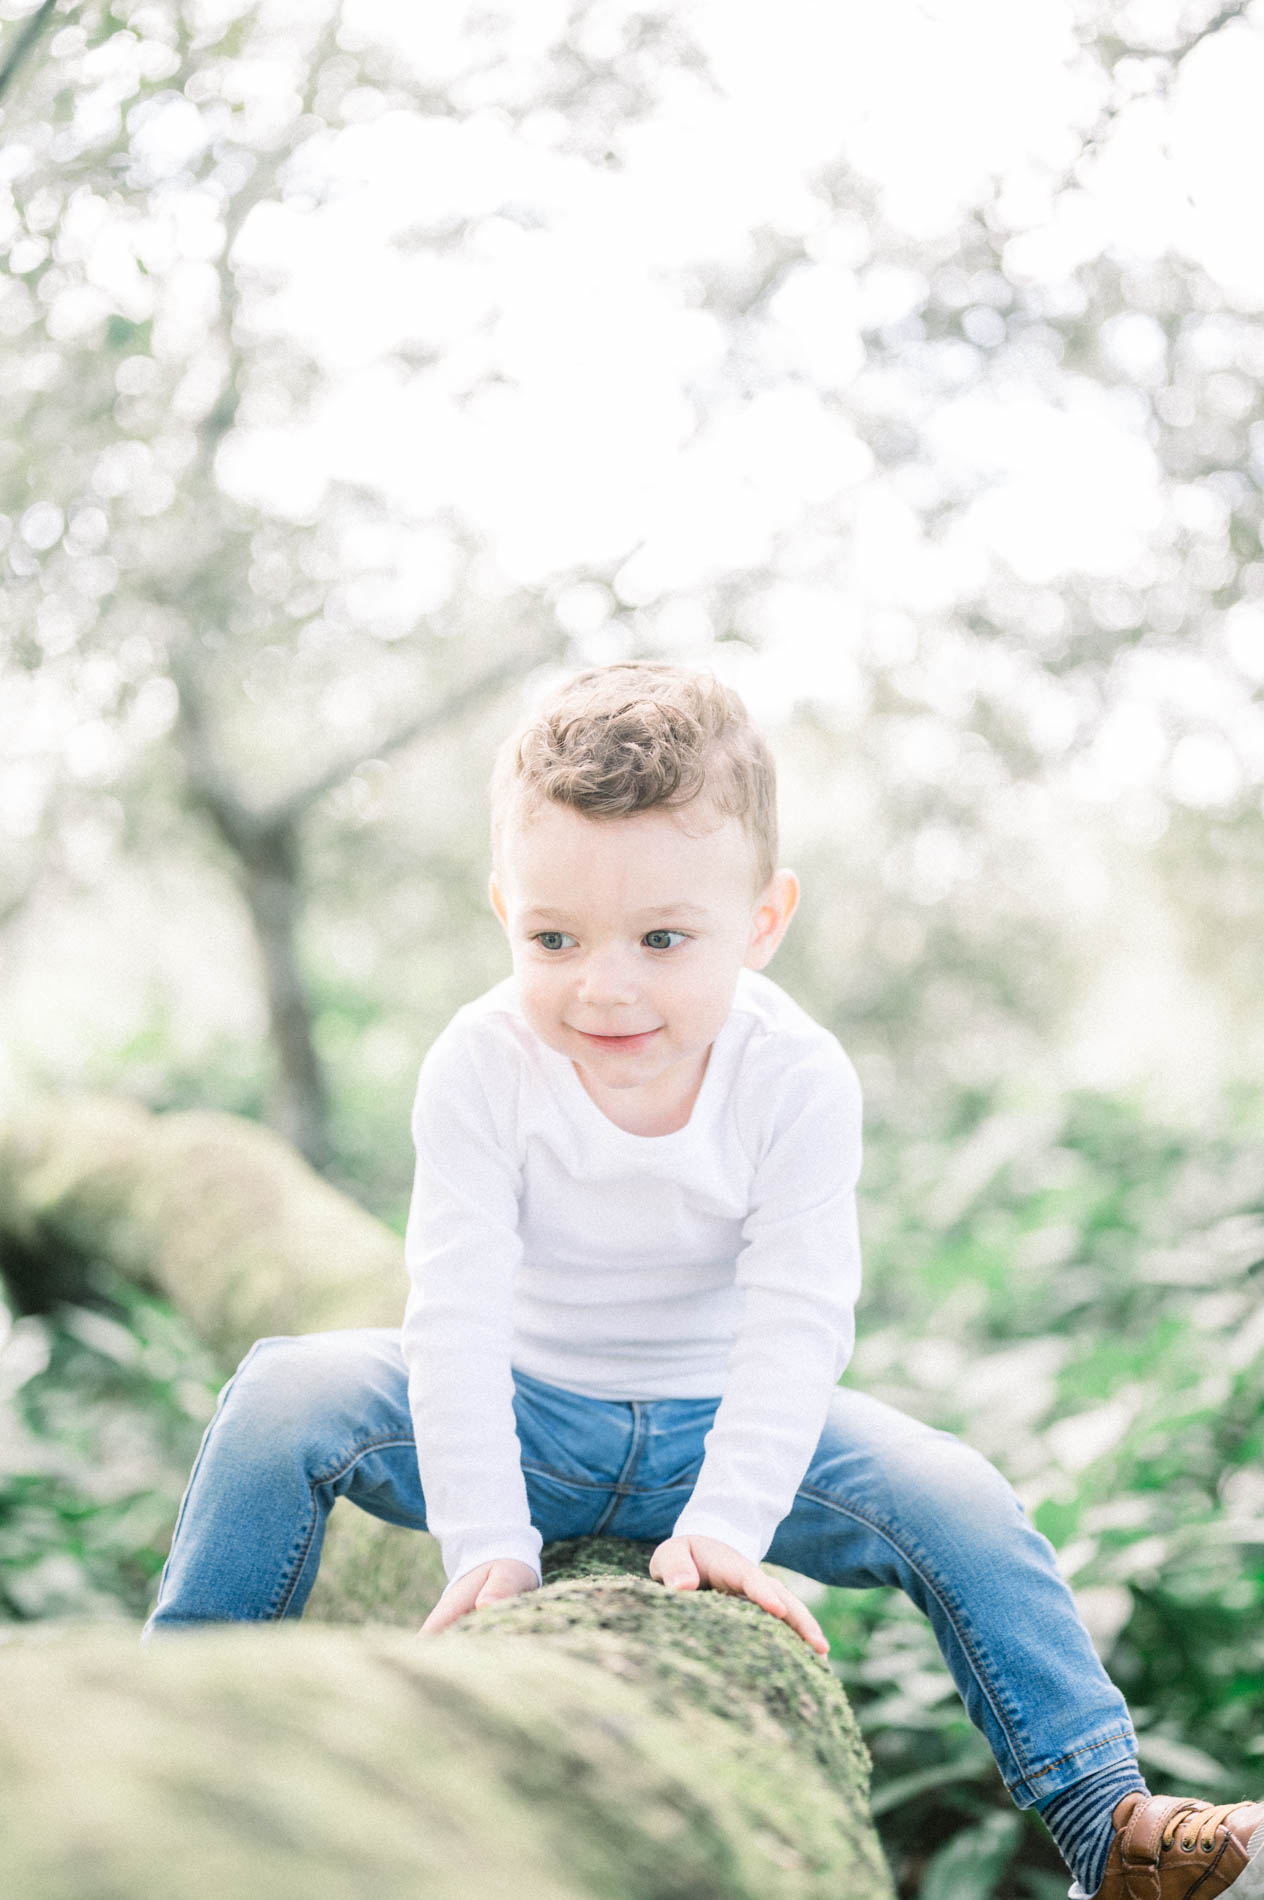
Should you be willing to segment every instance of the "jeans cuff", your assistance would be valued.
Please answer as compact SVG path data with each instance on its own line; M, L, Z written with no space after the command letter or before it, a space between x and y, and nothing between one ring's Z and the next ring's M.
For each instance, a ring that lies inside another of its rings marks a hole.
M1018 1808L1025 1809L1064 1791L1089 1776L1124 1762L1137 1763L1137 1746L1134 1734L1130 1726L1070 1752L1044 1769L1007 1783L1011 1799Z

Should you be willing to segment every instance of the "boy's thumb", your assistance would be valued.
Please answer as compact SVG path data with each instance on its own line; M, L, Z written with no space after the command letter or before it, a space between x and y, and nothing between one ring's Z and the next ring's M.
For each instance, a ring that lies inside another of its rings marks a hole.
M661 1580L667 1588L681 1590L697 1589L700 1580L697 1570L691 1559L686 1556L673 1561Z

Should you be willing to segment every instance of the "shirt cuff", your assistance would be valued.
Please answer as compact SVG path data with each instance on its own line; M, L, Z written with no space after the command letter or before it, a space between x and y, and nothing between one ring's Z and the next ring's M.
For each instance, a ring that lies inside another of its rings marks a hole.
M541 1534L533 1527L492 1534L482 1531L466 1534L455 1534L440 1540L443 1564L447 1581L451 1583L483 1564L498 1560L515 1560L526 1564L535 1571L537 1582L542 1581L540 1554L542 1543Z

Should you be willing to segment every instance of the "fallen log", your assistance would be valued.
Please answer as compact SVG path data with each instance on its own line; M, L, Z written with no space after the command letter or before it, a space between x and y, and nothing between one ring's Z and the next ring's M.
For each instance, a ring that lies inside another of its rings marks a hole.
M170 1636L138 1649L133 1633L102 1627L0 1646L0 1891L36 1900L350 1900L482 1900L500 1891L536 1900L891 1900L889 1880L867 1817L867 1761L847 1705L829 1668L770 1616L718 1593L684 1599L637 1575L583 1573L591 1558L577 1551L573 1575L425 1641L397 1630L300 1625L236 1627ZM637 1558L613 1546L607 1570Z
M412 1632L438 1582L416 1559L429 1541L340 1507L313 1603L329 1621L198 1630L139 1645L131 1627L21 1628L0 1645L0 1892L27 1900L406 1900L483 1900L501 1888L527 1900L890 1900L891 1885L868 1817L868 1759L834 1673L775 1618L721 1593L674 1595L648 1579L646 1547L592 1539L546 1551L546 1587L422 1641ZM398 1240L320 1180L278 1139L228 1116L149 1116L133 1105L95 1099L42 1105L0 1127L0 1262L31 1299L44 1259L66 1287L102 1260L165 1291L228 1362L260 1333L394 1320L403 1292Z
M153 1115L134 1102L107 1096L45 1098L0 1123L0 1270L24 1310L90 1286L94 1261L163 1292L229 1369L257 1338L271 1334L400 1323L405 1284L399 1237L314 1172L279 1135L241 1117L201 1111Z

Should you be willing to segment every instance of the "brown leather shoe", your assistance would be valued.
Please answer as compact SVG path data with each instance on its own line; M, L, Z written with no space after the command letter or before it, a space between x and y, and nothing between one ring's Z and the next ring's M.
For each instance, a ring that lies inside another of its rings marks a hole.
M1213 1900L1232 1895L1234 1900L1264 1900L1264 1803L1241 1802L1217 1806L1196 1799L1138 1794L1127 1795L1115 1809L1112 1819L1116 1830L1097 1900Z

